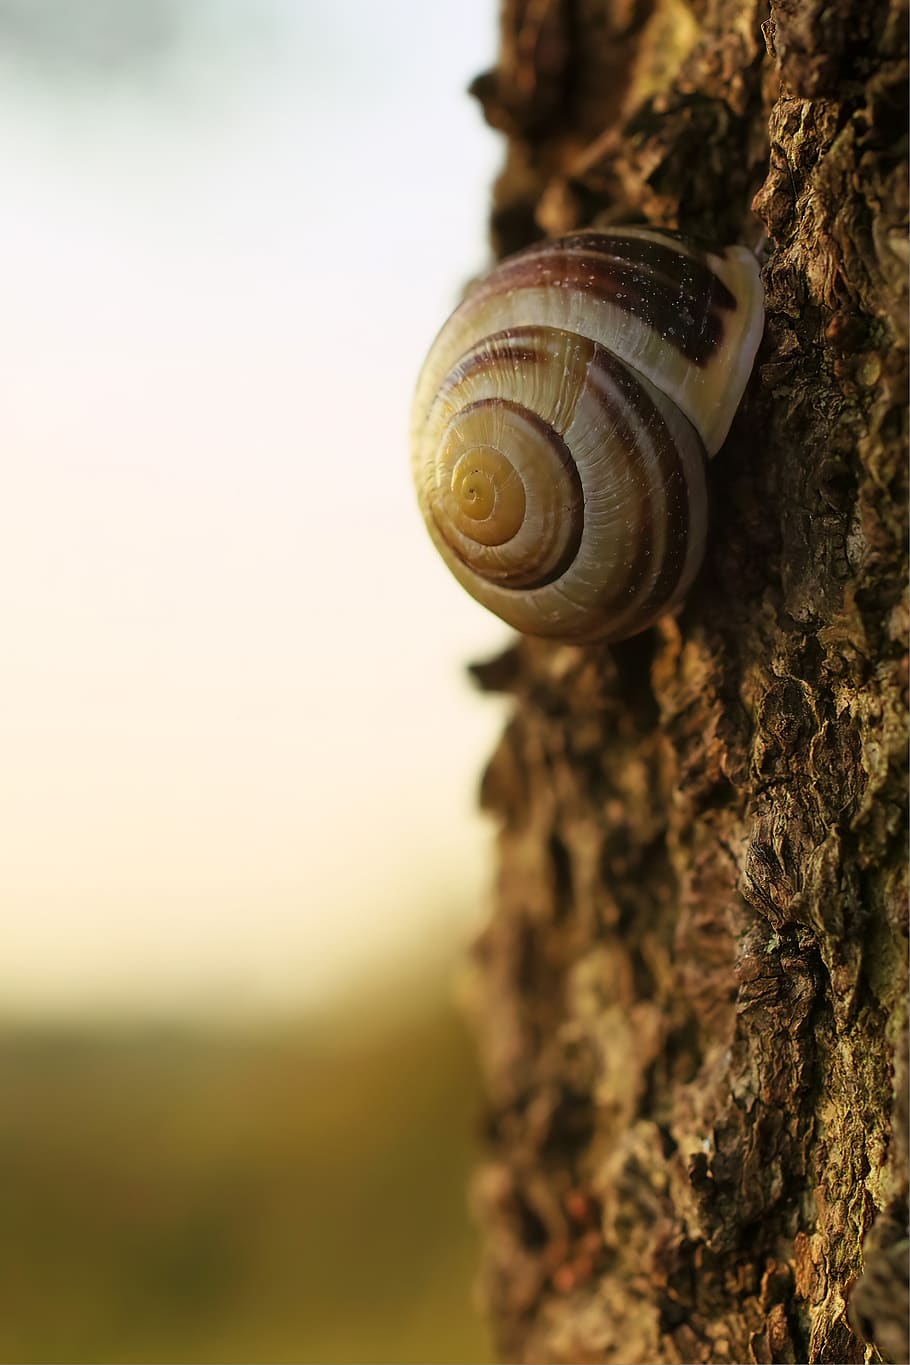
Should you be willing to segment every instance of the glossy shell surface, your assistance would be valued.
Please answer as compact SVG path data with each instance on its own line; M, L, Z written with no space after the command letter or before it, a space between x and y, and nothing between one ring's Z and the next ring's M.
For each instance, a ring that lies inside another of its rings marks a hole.
M434 341L418 383L412 422L413 471L420 506L434 542L455 576L472 595L522 632L570 640L621 639L644 628L684 596L701 562L707 525L706 456L715 453L726 435L752 367L763 324L762 291L755 257L743 247L712 254L666 233L631 228L578 234L537 245L505 261L471 291Z

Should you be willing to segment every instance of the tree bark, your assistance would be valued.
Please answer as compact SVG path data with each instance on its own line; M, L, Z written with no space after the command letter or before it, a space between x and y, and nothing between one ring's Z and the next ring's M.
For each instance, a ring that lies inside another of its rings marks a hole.
M894 0L644 0L505 0L498 67L474 83L488 120L508 135L506 165L495 189L491 231L498 254L588 223L650 221L720 244L739 240L765 251L768 326L751 385L725 448L711 465L712 528L704 570L681 613L620 646L563 647L527 639L472 672L483 689L511 693L514 713L482 781L482 802L500 824L495 910L475 949L475 1004L488 1099L488 1154L475 1186L486 1246L481 1285L502 1354L507 1360L585 1362L907 1361L907 917L906 12Z

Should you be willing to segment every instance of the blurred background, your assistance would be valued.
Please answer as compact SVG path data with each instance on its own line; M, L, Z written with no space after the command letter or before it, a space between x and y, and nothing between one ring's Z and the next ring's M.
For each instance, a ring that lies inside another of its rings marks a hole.
M6 910L0 970L0 1148L4 1175L0 1359L30 1361L486 1360L490 1352L470 1297L476 1256L465 1191L479 1102L469 1042L452 1000L460 960L487 906L492 834L475 812L476 781L504 718L500 706L471 692L463 666L502 647L506 631L465 596L437 561L412 502L407 453L408 405L423 352L467 279L485 265L487 199L501 150L464 88L496 55L496 0L324 4L316 0L0 0L0 161L5 189L0 259L3 485L0 507L0 602L5 660L0 732L0 902Z

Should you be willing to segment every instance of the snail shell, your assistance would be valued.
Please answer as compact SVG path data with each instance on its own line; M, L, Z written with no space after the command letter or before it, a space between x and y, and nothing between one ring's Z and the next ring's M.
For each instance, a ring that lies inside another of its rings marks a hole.
M681 600L702 560L707 520L706 463L726 437L751 370L763 326L762 290L756 258L743 246L712 254L675 235L638 227L582 232L538 244L503 261L469 293L438 334L419 377L412 418L413 470L421 509L434 543L455 576L475 598L523 633L573 641L622 639L642 630Z

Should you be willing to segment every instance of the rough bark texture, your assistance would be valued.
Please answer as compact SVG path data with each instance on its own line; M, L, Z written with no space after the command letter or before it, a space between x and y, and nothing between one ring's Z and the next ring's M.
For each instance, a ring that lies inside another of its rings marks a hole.
M753 381L725 449L711 466L712 532L705 568L681 615L618 647L563 647L527 640L474 671L480 686L513 694L515 713L483 779L482 801L501 826L495 914L477 946L477 1010L489 1101L489 1155L476 1183L486 1247L482 1286L504 1358L523 1361L692 1362L907 1360L906 424L906 16L898 0L656 0L505 0L499 66L474 84L489 121L508 134L506 165L495 191L492 234L498 253L586 223L648 220L715 241L766 242L767 329Z

